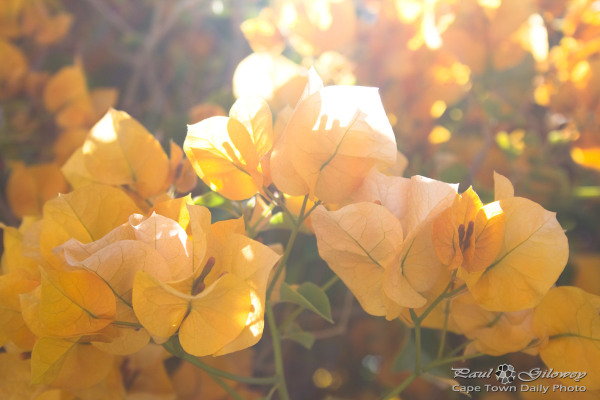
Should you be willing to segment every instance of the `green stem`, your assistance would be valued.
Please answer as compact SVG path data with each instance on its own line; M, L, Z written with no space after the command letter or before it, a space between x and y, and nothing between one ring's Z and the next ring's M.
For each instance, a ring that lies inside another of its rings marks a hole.
M300 219L299 217L298 223L301 225L320 204L321 206L321 200L317 200L313 205Z
M600 339L595 338L590 336L580 335L576 333L566 332L567 333L556 334L558 335L553 335L549 337L549 340L558 339L568 337L573 337L585 339L593 341L600 341Z
M333 277L329 279L326 283L321 286L322 291L326 291L332 286L339 281L339 277L336 275L333 276Z
M486 326L488 328L493 327L502 317L504 313L503 312L499 312L494 318L493 320L489 322Z
M444 313L444 319L438 351L436 358L437 359L441 359L443 355L445 347L445 343L447 334L449 314L450 310L450 301L446 299L446 303Z
M486 354L478 352L479 353L472 353L472 354L453 357L433 361L424 367L423 370L426 371L430 370L443 365L452 363L458 361L464 361L468 359L471 359L483 356Z
M440 359L442 353L445 346L445 338L447 331L447 324L448 312L446 314L440 347L438 350L438 357L434 361L423 367L422 364L422 351L421 324L440 302L444 300L449 299L463 290L467 286L463 284L459 288L453 289L455 272L447 285L440 295L434 300L419 317L412 307L409 311L413 324L415 335L415 342L416 352L414 372L398 386L385 395L384 399L389 399L401 393L410 383L424 372L437 366L463 359L473 358L473 355L453 358Z
M205 363L199 358L191 355L187 353L182 349L177 337L175 336L169 339L163 346L169 353L203 370L213 377L218 377L227 379L248 384L261 385L271 385L277 382L277 377L266 377L262 378L242 376L229 373L215 368Z
M302 307L298 307L286 317L280 325L278 329L281 331L279 332L285 332L285 331L289 324L293 322L305 309Z
M302 224L305 213L308 200L308 195L309 194L305 195L303 201L299 215L298 220L298 225L300 225Z
M279 395L281 400L289 400L289 395L285 378L281 345L281 341L273 312L271 303L267 301L265 313L272 338L275 365L275 369Z
M316 202L311 209L306 212L306 207L308 200L308 194L304 198L304 199L300 213L298 218L295 222L294 228L292 230L282 257L277 268L273 277L267 289L266 294L266 298L269 299L272 291L274 288L278 278L284 269L290 256L294 243L302 225L304 221L321 202ZM284 206L284 210L286 209Z
M223 388L233 399L238 400L244 400L235 390L224 381L220 378L218 376L212 375L209 374L213 380Z
M112 323L113 325L130 327L135 328L143 328L141 327L143 326L138 323L129 322L125 321L113 321Z
M301 225L296 225L292 230L282 257L278 265L271 281L267 289L266 294L266 298L269 299L277 281L279 276L285 268L285 266L289 257Z
M421 340L421 330L420 321L413 309L410 309L410 314L413 321L414 326L415 340L416 353L415 366L414 373L418 376L422 373L421 366L422 355Z
M293 214L289 211L280 197L274 196L276 195L267 188L263 186L263 190L264 192L268 197L271 201L273 203L274 203L282 208L285 214L287 214L290 219L294 224L294 225L298 225L298 222Z
M415 371L398 386L393 389L384 396L382 400L388 400L394 397L399 395L409 384L423 373L440 366L458 361L466 361L464 360L480 357L486 355L483 353L474 353L469 355L463 356L451 357L439 360L435 360L423 367L421 371L417 373L417 368L415 368ZM417 346L417 355L419 355L419 349Z
M261 215L248 229L248 236L252 238L256 236L256 230L259 225L272 211L275 206L275 202L271 202Z
M463 290L467 286L464 284L454 290L450 290L453 284L452 279L442 294L436 298L424 312L418 317L418 321L420 322L424 320L435 308L439 303L445 299L451 298L456 294Z
M453 293L454 283L454 278L456 274L456 270L453 274L451 279L448 285L445 289L442 295L446 302L444 312L444 318L443 327L441 335L440 342L437 355L436 360L442 358L445 347L446 337L447 336L448 322L450 310L450 300L449 302L450 293Z
M448 354L448 357L450 357L454 356L459 353L459 352L465 348L475 340L473 340L472 339L466 341L459 346L457 347Z
M393 389L385 395L382 399L383 400L388 400L393 398L397 396L411 383L419 376L417 374L413 372L409 377L404 380L401 384Z

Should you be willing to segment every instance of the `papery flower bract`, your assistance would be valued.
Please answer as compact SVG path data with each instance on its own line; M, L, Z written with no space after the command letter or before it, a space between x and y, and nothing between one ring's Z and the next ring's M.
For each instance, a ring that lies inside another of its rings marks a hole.
M197 176L188 158L184 158L184 153L182 148L172 141L170 143L169 174L165 183L164 191L166 191L171 184L177 192L184 193L191 192L195 187L197 183Z
M183 228L187 230L190 220L190 215L187 206L189 204L193 204L191 194L186 195L188 196L177 198L168 198L157 201L151 211L176 221Z
M131 307L133 282L137 271L144 271L163 281L170 281L186 279L193 274L192 243L187 236L185 231L176 221L153 213L148 219L138 214L132 215L128 222L116 228L100 239L85 245L72 238L55 250L70 268L82 268L95 274L107 283L117 298L116 320L136 324L137 320ZM150 339L145 330L138 330L120 326L112 326L102 332L107 338L93 342L95 346L109 353L120 354L131 354L146 345Z
M411 311L420 318L425 312L438 297L447 291L450 284L454 278L452 272L447 269L439 266L439 275L432 287L425 291L418 293L428 301L423 306L415 308L403 308L399 317L407 326L414 326ZM448 304L449 299L438 303L420 323L421 327L440 330L445 328L448 332L452 332L458 334L463 334L461 329L452 318L447 317L449 311ZM455 289L459 283L455 281L449 288Z
M67 183L58 166L54 163L50 163L26 166L22 162L18 162L13 164L10 176L7 183L6 190L6 194L7 200L12 211L17 217L22 218L26 215L41 215L43 204L60 193L64 193L68 190Z
M34 277L39 277L39 269L36 261L24 255L26 244L24 244L25 236L31 233L39 227L40 222L38 218L34 217L24 217L19 228L6 226L0 222L0 227L3 231L3 253L0 259L0 269L4 274L8 274L12 272L22 270L28 275Z
M114 319L116 311L116 299L111 289L102 279L87 271L61 271L55 270L42 274L41 284L33 291L20 295L22 314L27 326L38 336L53 336L66 337L97 332L111 323Z
M27 326L24 321L21 312L21 305L19 299L19 295L29 292L37 287L40 283L38 278L20 269L19 269L0 275L0 346L3 346L10 342L20 349L26 350L30 350L35 342L35 336Z
M80 64L64 67L51 77L44 88L43 96L44 104L47 110L56 114L56 124L63 128L76 128L81 127L88 128L93 124L116 102L117 92L113 89L100 89L89 91L83 70Z
M452 269L463 268L469 272L476 272L490 265L499 252L502 241L502 236L505 217L498 203L492 203L484 206L473 189L469 188L466 192L456 195L453 205L442 213L435 221L433 227L433 240L436 253L442 262Z
M365 200L377 202L392 212L400 222L405 236L400 252L396 255L396 259L385 271L383 286L385 294L397 304L403 307L418 308L424 306L437 287L442 288L445 284L440 285L438 279L442 279L447 283L449 275L440 270L442 265L435 255L431 234L433 218L449 206L456 193L458 186L415 175L410 179L385 175L373 169L357 192L353 195L354 201Z
M442 213L434 222L432 234L436 253L442 262L452 268L458 268L457 276L464 280L469 290L478 304L486 310L508 312L533 308L554 283L565 266L568 253L567 240L553 213L547 211L538 204L525 198L513 197L514 189L509 180L499 174L494 174L497 201L484 206L471 188L461 195L457 195L453 205Z
M140 272L136 276L134 291L134 306L136 314L146 329L152 334L159 337L167 338L179 331L179 339L184 350L193 355L202 356L215 353L232 341L241 333L252 310L250 290L243 280L233 275L226 275L198 295L194 296L184 294L154 279L144 272Z
M31 359L31 384L47 384L54 387L74 389L85 389L97 384L105 378L113 367L114 356L99 350L93 346L81 341L81 337L65 338L43 337L36 342Z
M0 39L0 57L3 61L0 67L0 99L1 99L11 96L17 92L22 88L23 82L28 68L28 64L26 58L19 48L7 41Z
M270 151L273 143L273 126L271 112L266 102L258 97L245 97L239 99L232 107L230 111L230 117L211 117L188 127L188 134L184 143L184 150L199 177L214 190L233 200L243 200L251 197L262 189L263 181L261 162L266 153Z
M169 161L159 142L138 122L125 112L110 109L105 115L91 130L83 146L83 162L88 173L98 182L111 185L128 185L144 198L152 197L160 193L169 173Z
M533 309L503 313L488 311L480 307L468 292L451 300L450 307L450 317L465 336L473 341L465 350L466 354L479 351L491 355L500 355L523 350L535 337L533 330Z
M133 307L140 322L157 340L164 340L178 332L182 348L193 355L224 354L247 347L257 342L262 334L265 293L269 272L279 258L271 249L238 233L240 225L238 221L229 221L215 224L211 227L205 223L198 224L195 214L204 207L190 206L194 272L188 277L178 281L163 281L149 273L141 270L136 273L132 293Z
M271 157L270 164L272 178L277 187L285 193L296 196L305 195L319 199L326 203L341 203L359 188L373 167L385 168L395 164L397 151L394 135L382 105L377 88L342 86L322 87L322 83L315 72L311 70L307 87L274 147Z
M132 200L121 190L110 186L93 184L75 190L67 194L59 196L49 201L44 205L39 248L41 255L47 263L55 266L59 265L57 258L53 252L54 248L73 238L83 243L88 243L99 239L121 224L128 220L129 216L139 210Z
M20 354L4 352L0 354L0 397L7 399L15 398L15 396L20 396L20 398L32 398L36 393L37 389L30 384L31 380L31 371L30 360L26 359Z
M258 96L268 101L274 110L279 110L286 106L294 106L306 85L307 79L305 75L306 69L281 54L263 53L253 53L239 63L233 75L233 91L236 98Z
M421 177L406 178L396 177L386 177L377 173L372 177L377 183L367 184L372 190L380 188L370 194L368 190L356 192L362 197L378 201L383 197L386 203L396 205L394 214L383 205L362 202L345 206L336 211L328 211L320 205L311 216L320 255L348 286L368 313L375 315L385 315L389 320L398 317L404 307L416 308L425 305L427 300L423 293L434 287L442 271L442 265L435 255L430 235L433 218L448 206L456 193L455 186ZM389 196L381 196L385 191Z
M534 332L543 341L539 349L540 355L545 364L558 371L586 371L587 375L582 382L588 390L600 390L600 297L588 293L577 287L564 286L552 288L535 309L534 322Z
M312 213L312 219L320 255L353 293L365 311L373 315L387 315L392 313L388 310L388 300L382 289L384 271L394 260L402 244L403 238L402 228L399 222L388 210L381 206L373 203L356 203L335 211L329 212L321 205Z
M568 256L568 242L563 230L556 218L555 213L550 212L531 200L519 197L506 197L497 202L505 217L503 237L500 249L492 263L478 271L470 273L466 271L458 275L464 280L477 303L485 309L493 311L516 311L531 308L538 304L550 288L555 283L566 264ZM511 193L505 186L501 196Z
M166 367L165 360L169 358L170 354L161 346L153 344L145 347L140 351L127 357L126 365L125 371L118 374L118 384L122 385L123 378L128 379L125 381L130 383L130 387L121 389L128 394L122 396L136 398L159 397L168 400L175 399L175 386ZM112 398L117 398L113 394Z

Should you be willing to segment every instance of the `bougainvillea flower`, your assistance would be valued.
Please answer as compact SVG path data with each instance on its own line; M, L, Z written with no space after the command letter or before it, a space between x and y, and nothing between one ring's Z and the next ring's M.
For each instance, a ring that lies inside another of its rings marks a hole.
M140 211L130 197L121 190L107 185L92 184L75 190L67 194L59 196L49 201L44 205L39 250L46 263L56 266L60 265L54 252L54 248L73 238L83 243L88 243L100 239L112 230L128 220L129 216Z
M262 53L252 53L238 64L233 76L233 93L238 98L258 96L266 100L274 110L279 110L287 106L294 106L302 93L307 81L306 69L283 55L264 52Z
M85 244L72 239L55 249L68 267L84 269L93 273L109 285L117 300L115 320L135 325L137 320L131 307L133 282L136 272L142 270L163 281L181 280L193 275L192 243L185 231L176 221L153 213L148 219L138 214L132 215L128 222L116 228L98 240ZM118 354L129 354L135 352L148 343L149 337L146 331L118 325L105 330L101 333L106 336L93 344L107 352Z
M53 271L42 274L41 284L32 291L20 295L20 299L23 318L27 325L37 337L48 336L66 337L94 333L109 325L114 319L116 311L116 302L115 297L111 289L101 278L90 272L82 270L70 271Z
M104 379L112 368L114 356L106 353L86 343L81 337L65 338L43 337L36 342L31 356L31 384L45 384L56 387L74 389L82 389L90 387L98 383Z
M239 99L231 108L229 117L215 116L188 127L188 134L184 143L184 150L199 177L214 190L233 200L247 199L262 190L263 182L262 167L261 162L266 153L270 151L273 144L273 126L271 112L267 103L259 97L245 97Z
M164 192L172 185L177 192L182 193L187 193L192 191L195 187L197 183L197 176L188 158L184 158L184 153L182 148L172 141L170 143L169 174L165 183Z
M476 303L471 294L467 292L453 299L450 304L450 317L463 334L474 341L466 348L465 353L476 352L481 352L492 355L500 355L525 349L535 337L533 330L533 309L505 313L488 311L482 308Z
M29 292L34 289L40 284L39 279L23 269L18 269L0 275L0 345L4 346L9 342L13 343L16 347L25 350L30 350L35 342L35 337L24 321L21 312L21 305L19 299L19 295Z
M403 307L420 307L426 304L427 298L422 294L434 286L443 268L435 253L431 239L431 228L434 217L450 205L456 193L455 186L421 177L405 178L395 177L387 179L381 175L379 184L373 184L372 188L380 187L371 193L377 203L363 202L347 205L336 211L329 211L321 205L311 215L320 255L353 292L364 309L372 315L384 315L389 319L397 318ZM393 214L377 197L384 198L386 202L397 205ZM387 196L381 196L386 191L384 183L388 183Z
M40 164L27 167L21 162L17 162L12 165L11 172L6 188L6 195L8 203L16 217L22 218L26 215L41 215L43 204L60 193L67 192L67 183L59 168L59 166L53 163Z
M196 224L194 216L197 210L206 208L190 205L194 273L187 279L168 282L147 271L140 270L135 274L132 297L133 308L140 323L158 340L166 339L178 332L183 349L194 355L224 354L251 346L259 340L262 334L266 286L270 271L280 257L271 249L240 234L240 221L227 221L210 225L210 213L207 224Z
M382 289L384 271L394 260L403 240L402 228L399 222L388 210L381 206L373 203L356 203L335 211L328 211L320 205L312 214L313 227L317 237L319 252L321 256L344 282L353 293L365 311L373 315L385 315L389 313L386 304L389 300Z
M123 111L110 109L98 123L91 130L83 146L83 161L87 171L97 182L112 185L127 185L145 198L151 197L161 192L169 173L169 161L159 142L140 123Z
M518 311L535 307L556 281L566 265L569 252L567 238L554 213L546 210L536 202L520 197L509 197L513 193L512 186L506 179L496 173L497 204L505 217L502 239L499 251L492 262L479 271L469 272L464 269L459 271L459 276L463 279L477 303L484 308L491 311Z
M44 88L43 96L44 104L47 110L55 114L57 125L63 128L76 128L80 127L89 128L116 102L118 92L114 89L97 89L89 92L84 72L79 62L77 64L64 67L51 77Z
M582 382L588 390L600 390L600 297L588 293L579 288L566 286L551 289L535 310L534 323L534 332L543 341L539 349L540 355L545 364L558 371L586 371L587 375Z
M359 188L373 167L383 168L395 165L397 152L394 134L386 115L376 88L349 86L335 86L323 87L319 77L313 71L309 73L309 83L281 135L274 146L270 163L272 179L278 188L289 195L298 196L307 194L326 203L341 203Z
M478 271L490 265L500 250L505 217L498 203L494 203L484 206L473 189L469 188L466 192L456 195L453 205L442 213L435 221L433 227L433 241L436 253L442 262L452 269L461 267L470 272Z
M19 48L8 41L4 40L0 40L0 56L4 60L0 68L0 99L3 99L16 93L22 87L25 76L27 74L28 64L26 58Z

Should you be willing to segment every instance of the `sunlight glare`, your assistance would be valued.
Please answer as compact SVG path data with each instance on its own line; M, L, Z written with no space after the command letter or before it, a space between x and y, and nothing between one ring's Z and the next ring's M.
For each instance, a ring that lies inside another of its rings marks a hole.
M224 5L222 0L213 0L211 4L211 10L212 10L214 14L219 15L223 13L224 11Z
M254 337L258 336L262 333L264 329L263 308L261 301L254 291L251 291L251 303L253 307L253 311L249 313L245 326L247 326Z
M538 14L532 14L529 18L528 22L529 26L529 39L532 55L537 62L541 62L546 60L548 56L549 46L548 37L548 33L542 17Z

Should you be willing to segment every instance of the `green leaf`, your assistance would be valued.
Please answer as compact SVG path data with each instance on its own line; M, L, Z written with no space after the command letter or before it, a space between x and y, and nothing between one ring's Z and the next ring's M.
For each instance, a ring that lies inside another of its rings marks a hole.
M288 324L282 336L283 339L288 339L294 341L298 343L310 351L315 341L315 336L309 332L303 331L297 323L293 322Z
M287 229L292 230L295 226L293 221L283 212L279 212L270 217L269 222L269 227L272 228L283 229Z
M288 214L282 211L280 211L270 217L268 227L265 229L282 229L291 230L295 229L296 223ZM300 228L300 232L305 233L309 235L313 235L312 231L307 228L306 224L303 223Z
M284 282L281 286L280 291L280 301L293 303L312 311L326 320L331 323L333 323L331 316L331 308L329 300L325 292L318 286L311 282L306 282L294 289L289 285Z
M215 192L208 192L196 198L195 197L193 201L195 205L199 205L204 206L210 208L222 208L231 209L231 201L222 196Z

